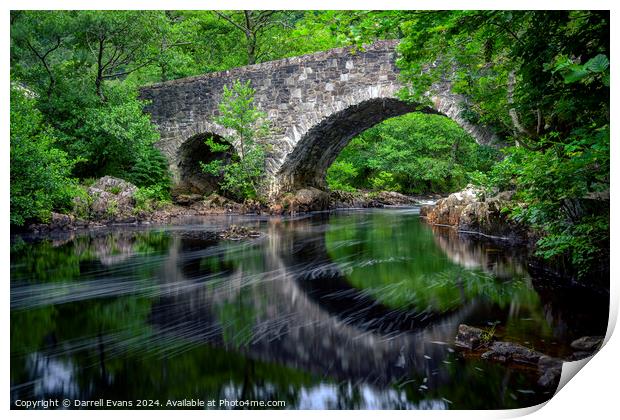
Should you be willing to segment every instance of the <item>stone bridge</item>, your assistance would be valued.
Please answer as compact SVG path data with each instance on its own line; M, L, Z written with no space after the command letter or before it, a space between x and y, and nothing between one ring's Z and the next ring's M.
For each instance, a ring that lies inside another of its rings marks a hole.
M249 81L256 91L255 100L256 106L268 115L272 128L268 141L270 145L266 166L268 180L266 194L272 197L282 192L310 186L326 189L325 173L341 151L353 137L383 120L411 112L431 113L444 115L454 120L481 144L491 144L497 141L492 131L472 124L460 117L460 108L466 97L450 92L449 81L438 82L427 95L432 99L432 107L408 104L398 99L397 94L402 87L396 65L396 41L381 41L366 47L363 51L342 48L166 82L145 87L141 91L141 98L151 101L146 109L159 129L162 138L156 145L168 159L175 183L203 193L213 188L213 181L201 172L199 162L214 159L204 142L207 136L222 137L231 133L214 123L224 85L230 86L236 80Z

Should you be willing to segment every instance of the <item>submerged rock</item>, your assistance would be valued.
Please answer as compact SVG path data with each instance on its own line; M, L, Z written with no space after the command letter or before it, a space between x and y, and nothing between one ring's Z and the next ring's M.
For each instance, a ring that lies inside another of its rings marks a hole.
M260 232L253 230L243 226L235 225L231 225L225 230L218 233L218 237L222 239L235 240L240 240L246 238L255 238L260 236Z
M454 342L459 347L464 347L470 350L478 350L482 349L485 352L480 355L480 359L508 364L518 367L520 366L531 370L531 366L536 366L539 376L537 383L542 388L550 389L557 386L561 375L563 360L549 356L537 351L516 343L501 341L494 341L493 336L491 332L487 332L479 328L461 324ZM467 355L476 357L481 353L474 352Z
M559 380L561 376L563 361L560 359L544 355L539 359L538 364L538 370L541 375L537 382L539 386L546 388L557 387Z
M585 352L592 352L598 350L603 343L604 337L598 336L585 336L575 340L570 344L573 349Z

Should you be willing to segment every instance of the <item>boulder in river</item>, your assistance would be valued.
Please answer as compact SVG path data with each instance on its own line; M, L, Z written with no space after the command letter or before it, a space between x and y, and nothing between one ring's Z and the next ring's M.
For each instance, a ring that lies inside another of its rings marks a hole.
M560 359L544 355L539 358L538 365L538 370L541 375L538 380L538 385L545 388L557 387L557 385L561 376L563 361Z
M510 206L513 195L511 191L501 192L491 197L486 197L483 191L470 185L464 190L451 194L446 198L438 200L434 206L425 206L421 208L420 215L424 217L428 223L435 225L443 225L455 227L461 231L478 233L488 236L495 237L508 238L516 242L527 240L528 233L524 226L510 219L504 209Z
M297 191L293 194L286 195L282 200L282 206L288 213L299 213L324 210L328 209L330 206L330 197L328 193L313 187L308 187Z
M516 343L496 341L490 344L489 350L482 354L481 358L503 362L513 362L517 363L537 365L541 357L546 355Z
M469 326L464 324L459 324L457 335L455 339L455 345L461 347L467 348L471 350L476 349L482 345L486 344L493 339L493 332L488 332L479 328Z
M424 206L421 210L420 214L425 216L430 224L457 226L459 225L462 212L469 205L477 201L477 197L482 191L470 185L466 189L449 195L448 197L438 200L434 206Z
M584 352L593 352L599 349L602 344L604 337L598 336L585 336L575 340L571 343L571 347L576 350Z
M482 329L462 324L459 326L457 335L455 339L455 344L459 347L464 347L470 350L482 350L485 352L480 355L481 359L502 363L509 364L515 367L523 367L529 369L533 366L536 366L539 374L538 385L544 388L550 389L557 386L561 375L563 360L549 356L537 351L516 343L501 341L494 341L492 334L489 336L490 332L486 332ZM468 355L476 357L481 353L477 352L473 352Z

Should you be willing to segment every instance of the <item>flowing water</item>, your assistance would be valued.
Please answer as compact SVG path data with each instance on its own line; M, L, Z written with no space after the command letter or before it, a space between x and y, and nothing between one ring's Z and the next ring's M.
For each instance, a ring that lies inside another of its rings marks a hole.
M298 218L219 217L185 220L182 225L149 228L119 228L36 241L14 241L11 248L11 402L52 398L99 401L150 401L151 408L168 408L168 400L214 401L220 409L220 401L285 401L285 408L382 408L469 409L526 407L549 399L555 390L538 388L536 369L519 369L481 360L453 346L459 323L491 329L503 340L516 342L553 356L566 357L572 353L567 344L583 335L605 334L608 311L608 299L589 291L553 286L528 274L523 252L509 251L447 229L432 228L421 221L416 208L406 209L354 210L314 214ZM220 240L212 233L232 223L246 225L263 233L259 238L236 241Z

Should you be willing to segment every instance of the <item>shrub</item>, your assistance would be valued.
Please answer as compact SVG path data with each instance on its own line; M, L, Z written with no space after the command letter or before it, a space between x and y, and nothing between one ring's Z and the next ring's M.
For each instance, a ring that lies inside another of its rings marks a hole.
M134 195L135 201L135 210L138 211L150 212L156 208L160 207L163 204L170 202L170 195L168 189L158 185L147 187L140 187Z
M201 162L203 171L223 178L218 187L226 193L236 199L242 200L246 198L258 198L261 185L264 178L266 146L261 140L268 131L268 124L265 118L265 114L256 109L253 102L254 91L249 82L243 84L237 80L233 83L232 87L225 86L221 103L219 105L220 115L217 119L218 123L234 132L232 136L223 137L224 145L218 144L210 138L205 142L212 152L218 153L229 150L235 146L239 154L233 154L230 162L226 163L222 160L214 160L207 163Z

